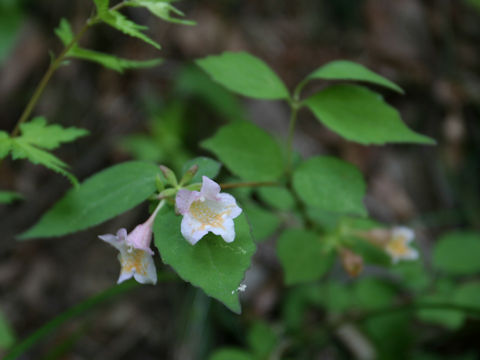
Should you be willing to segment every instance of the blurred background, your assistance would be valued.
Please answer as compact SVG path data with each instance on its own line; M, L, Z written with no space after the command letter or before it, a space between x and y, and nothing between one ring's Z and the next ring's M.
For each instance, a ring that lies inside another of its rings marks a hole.
M452 229L480 229L480 2L476 0L405 0L401 1L361 0L316 1L244 0L183 0L176 5L198 24L194 27L165 24L139 8L124 11L134 20L150 27L148 34L163 46L161 52L103 25L92 28L81 41L82 46L132 59L165 58L164 64L154 68L117 73L92 63L75 60L55 73L35 111L52 122L89 129L91 134L55 152L72 167L72 171L80 180L115 163L132 159L154 160L179 170L187 159L207 154L197 143L213 134L220 125L240 118L250 120L282 139L287 133L289 110L282 102L247 100L233 95L210 81L193 63L193 59L230 50L245 50L265 60L291 88L317 67L333 59L353 59L397 83L407 92L404 96L379 89L412 129L436 139L436 147L411 145L363 146L349 142L321 126L308 111L300 112L294 143L301 155L332 154L358 165L368 182L366 203L372 218L388 224L405 224L416 229L418 245L424 256L424 266L428 269L431 249L438 237ZM480 321L471 319L454 328L434 321L421 324L423 331L414 332L421 319L411 317L384 321L360 330L353 326L342 330L323 327L332 307L351 295L341 293L351 282L336 264L332 272L343 281L336 298L326 305L313 287L286 288L275 252L275 233L259 245L249 275L249 290L242 295L243 315L238 317L185 282L173 282L141 287L63 326L24 355L23 359L206 359L219 346L247 347L252 326L268 326L279 336L277 359L343 359L376 357L387 359L476 359L480 351L478 339ZM112 233L122 226L131 229L146 218L147 209L144 205L95 228L62 238L17 243L15 236L32 225L71 186L65 178L29 162L5 160L0 166L0 189L19 191L25 199L9 205L0 205L0 309L7 323L2 348L6 348L15 339L21 339L64 310L116 283L119 268L114 249L97 239L97 234ZM0 0L0 130L11 131L50 61L49 50L58 53L62 46L52 31L64 16L77 30L94 10L90 0ZM325 84L321 82L307 86L305 96L316 91ZM290 344L299 335L301 347ZM378 270L366 268L367 275Z

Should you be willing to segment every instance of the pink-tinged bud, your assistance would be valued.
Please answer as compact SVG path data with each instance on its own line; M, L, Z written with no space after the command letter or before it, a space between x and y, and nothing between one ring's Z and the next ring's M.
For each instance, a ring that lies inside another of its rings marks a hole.
M363 257L346 248L340 248L340 254L342 265L346 272L352 277L357 277L363 270L364 260L363 262Z
M153 228L153 224L156 216L161 206L158 206L145 223L136 226L133 231L128 234L126 241L127 245L132 247L136 249L143 250L153 255L153 252L150 247L151 242L152 238Z

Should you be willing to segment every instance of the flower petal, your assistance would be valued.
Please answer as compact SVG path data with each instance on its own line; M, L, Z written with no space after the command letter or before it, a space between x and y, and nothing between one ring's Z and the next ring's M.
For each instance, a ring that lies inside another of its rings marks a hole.
M225 242L230 243L234 241L235 237L234 223L232 219L228 218L223 222L222 227L211 227L210 231L216 235L220 235L224 240Z
M400 237L404 239L407 244L411 242L414 239L415 235L414 231L412 229L405 226L400 226L398 227L394 227L392 230L392 238Z
M204 198L212 200L217 200L217 197L220 192L221 189L219 184L205 176L203 176L202 179L202 187L200 193Z
M236 218L237 217L242 213L242 209L237 205L235 198L231 195L227 193L222 193L218 195L219 200L221 204L224 208L229 210L228 217L232 218Z
M185 239L193 245L195 245L202 237L208 233L208 230L205 225L200 222L191 216L187 213L183 218L181 224L181 232Z
M176 199L176 205L177 209L180 214L185 215L188 211L193 201L199 200L200 196L201 196L199 192L195 191L190 191L185 189L181 189L177 192Z

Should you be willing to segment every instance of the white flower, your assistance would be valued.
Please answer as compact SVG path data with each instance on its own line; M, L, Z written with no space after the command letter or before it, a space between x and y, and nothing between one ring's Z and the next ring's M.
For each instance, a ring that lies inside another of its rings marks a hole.
M396 227L392 229L390 238L385 247L386 252L391 256L393 262L396 263L400 260L413 260L417 259L419 255L417 250L409 246L413 239L415 235L413 230L407 227Z
M235 238L234 224L233 219L240 215L243 210L237 206L234 197L226 193L220 193L220 187L217 183L205 176L202 176L202 187L200 192L183 189L179 190L176 197L176 205L178 212L184 216L181 223L181 232L185 239L194 245L205 235L209 232L219 235L228 243L233 242Z
M133 277L134 277L137 282L144 284L156 284L157 280L157 275L150 248L144 250L135 248L127 242L127 229L121 228L116 235L108 234L97 236L102 240L114 246L119 252L118 258L121 265L121 272L117 282L120 283Z

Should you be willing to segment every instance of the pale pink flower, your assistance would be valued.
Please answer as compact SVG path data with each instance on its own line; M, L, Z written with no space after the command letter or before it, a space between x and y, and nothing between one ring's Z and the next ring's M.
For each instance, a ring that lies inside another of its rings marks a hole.
M161 202L145 223L138 225L127 235L126 243L133 248L145 251L152 255L155 253L150 249L150 245L152 238L152 233L153 223L158 212L163 205Z
M102 240L110 244L119 251L118 259L119 259L121 266L121 271L117 283L120 283L133 277L134 277L137 282L144 284L156 284L157 280L157 275L156 270L150 249L146 250L134 248L128 243L127 231L123 228L121 228L116 235L108 234L97 236Z
M205 235L209 232L221 236L228 243L233 242L235 238L235 232L233 219L240 215L243 210L236 203L235 199L232 195L225 193L220 193L221 188L217 183L205 176L202 176L202 186L200 192L183 189L179 190L176 197L176 206L179 213L183 215L181 226L181 232L185 239L194 245Z

